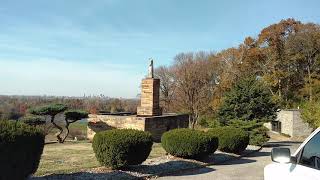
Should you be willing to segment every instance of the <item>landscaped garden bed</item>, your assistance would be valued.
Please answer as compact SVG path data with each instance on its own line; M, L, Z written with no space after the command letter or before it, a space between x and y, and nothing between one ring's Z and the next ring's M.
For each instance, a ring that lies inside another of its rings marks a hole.
M160 143L155 143L152 148L152 150L147 160L140 165L130 166L124 170L113 170L107 167L101 167L96 159L92 148L92 144L84 141L85 142L67 142L63 144L57 144L59 143L45 145L44 152L43 152L39 167L35 175L31 179L104 179L108 178L117 179L134 179L138 177L154 177L168 174L179 171L202 167L209 165L221 164L226 161L244 156L250 153L257 151L260 147L249 145L246 150L239 154L225 153L217 150L215 153L200 161L198 160L184 159L171 156L166 154L165 150L162 148Z

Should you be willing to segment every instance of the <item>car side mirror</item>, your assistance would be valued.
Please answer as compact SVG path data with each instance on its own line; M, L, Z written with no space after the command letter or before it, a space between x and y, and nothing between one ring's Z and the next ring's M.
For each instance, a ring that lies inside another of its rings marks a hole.
M290 149L288 148L273 148L271 152L271 158L273 162L284 163L290 163L292 158L291 157Z

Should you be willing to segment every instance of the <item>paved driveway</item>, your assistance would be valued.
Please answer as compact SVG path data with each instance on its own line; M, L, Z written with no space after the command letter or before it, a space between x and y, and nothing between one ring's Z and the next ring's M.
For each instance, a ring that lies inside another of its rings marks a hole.
M243 158L234 160L220 164L207 167L186 172L182 172L178 174L158 178L163 180L172 179L188 179L197 180L204 179L227 180L259 180L263 179L263 168L271 162L270 154L272 147L287 147L291 149L291 152L293 152L300 146L300 142L279 141L281 142L269 142L267 146L260 151Z

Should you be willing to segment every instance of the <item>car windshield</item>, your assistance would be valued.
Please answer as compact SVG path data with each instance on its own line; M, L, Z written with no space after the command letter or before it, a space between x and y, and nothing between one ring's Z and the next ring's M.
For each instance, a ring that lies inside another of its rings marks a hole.
M306 144L303 150L300 161L300 164L312 167L318 169L320 169L320 132L319 132Z

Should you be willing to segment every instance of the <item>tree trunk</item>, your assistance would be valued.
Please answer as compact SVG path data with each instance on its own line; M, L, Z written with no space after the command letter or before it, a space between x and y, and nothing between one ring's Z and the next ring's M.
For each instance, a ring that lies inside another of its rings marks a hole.
M191 114L189 116L189 127L192 129L194 129L195 125L195 121L194 116L195 115Z
M67 133L66 134L62 141L62 143L65 141L68 136L68 135L70 131L69 130L69 126L70 124L75 122L79 120L73 120L69 121L68 119L65 119L66 123L65 128L67 129Z
M312 99L312 91L311 80L311 76L310 65L308 65L307 68L308 73L308 77L309 91L309 100L311 103Z
M278 82L278 93L280 100L281 98L281 79L279 79Z
M57 139L59 143L63 143L62 138L60 136L63 132L63 128L62 128L59 126L54 122L54 117L56 116L51 116L51 122L56 128L60 130L60 132L56 134Z
M65 136L62 141L62 143L64 143L69 133L69 124L68 120L64 120L66 121L65 129L66 127L67 132Z

